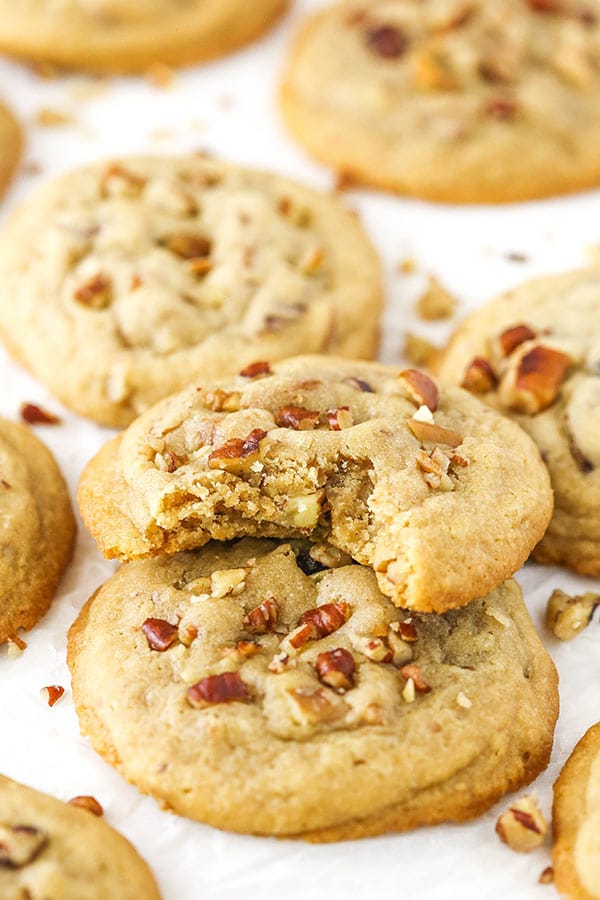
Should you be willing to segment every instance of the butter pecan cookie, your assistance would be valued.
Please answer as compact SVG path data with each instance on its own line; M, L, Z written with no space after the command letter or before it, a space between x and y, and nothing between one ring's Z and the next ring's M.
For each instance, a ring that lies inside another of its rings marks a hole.
M542 563L564 563L582 574L600 575L600 271L589 269L529 282L514 289L473 314L460 326L436 367L439 377L463 386L519 423L534 439L549 470L555 497L554 515L545 536L533 554Z
M0 101L0 145L2 149L2 154L0 160L0 195L3 193L13 174L21 155L22 139L21 130L11 112Z
M554 786L553 824L554 832L553 863L555 884L560 892L573 900L599 900L600 896L600 724L595 724L582 738L573 751Z
M150 405L199 377L229 377L252 361L278 359L304 351L369 357L376 351L382 298L378 260L357 219L336 200L274 175L234 167L198 156L178 158L139 158L77 170L46 186L15 215L0 237L0 331L13 353L69 407L102 423L122 427Z
M292 132L313 155L358 182L419 197L448 202L506 202L578 190L600 182L600 161L595 149L600 139L600 3L596 0L501 0L348 0L318 12L304 25L293 46L281 90L281 109Z
M517 570L545 530L552 506L548 475L533 443L520 429L460 389L439 387L419 371L315 356L275 363L272 371L251 367L229 382L199 383L157 405L101 450L84 471L78 492L83 516L105 556L127 559L200 547L210 539L227 540L243 536L324 539L376 571L380 589L399 605L426 611L457 607L487 592Z
M212 58L227 53L256 38L272 24L288 5L287 0L254 0L250 3L239 0L113 0L21 0L17 3L0 0L0 48L4 53L40 62L49 62L59 66L124 73L141 71L156 62L177 66Z
M0 775L0 896L6 900L99 900L160 900L160 895L149 868L129 842L100 818L88 811L63 802Z
M30 629L45 613L49 607L60 578L72 555L75 533L75 523L66 485L50 451L25 426L0 418L0 644L16 635L19 628Z
M83 734L126 778L176 812L224 829L326 841L354 838L477 816L506 792L532 780L548 763L558 706L556 671L535 632L516 583L511 580L467 607L438 616L401 612L379 592L374 574L326 544L245 539L230 546L213 543L199 551L125 564L88 603L70 630L68 655L75 701Z

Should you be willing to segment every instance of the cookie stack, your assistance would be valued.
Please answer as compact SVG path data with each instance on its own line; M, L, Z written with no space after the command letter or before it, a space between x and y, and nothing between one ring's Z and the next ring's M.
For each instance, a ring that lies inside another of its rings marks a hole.
M105 555L128 561L91 599L70 631L68 655L80 723L96 749L132 781L177 812L225 829L329 841L477 815L506 791L530 781L548 762L558 705L556 673L533 628L516 582L504 581L522 564L545 530L553 505L547 472L534 445L522 430L460 389L440 386L419 371L310 355L274 364L258 363L230 380L197 382L149 410L91 460L80 482L79 501L84 519Z

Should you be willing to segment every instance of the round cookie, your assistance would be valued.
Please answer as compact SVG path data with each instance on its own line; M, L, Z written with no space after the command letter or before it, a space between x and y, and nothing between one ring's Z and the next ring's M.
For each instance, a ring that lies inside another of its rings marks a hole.
M2 146L2 155L0 159L0 195L3 193L11 179L21 155L22 141L21 129L10 111L0 101L0 146Z
M179 66L223 55L257 38L275 21L288 5L287 0L255 0L251 3L235 0L82 0L19 0L18 5L8 0L0 0L0 50L10 55L65 67L123 73L139 72L156 63Z
M460 326L436 368L440 378L467 387L487 402L516 420L535 440L549 469L555 499L555 511L545 536L533 554L542 563L564 563L582 574L600 575L600 343L600 270L588 269L525 283L474 313Z
M66 485L50 452L29 429L0 417L0 643L15 636L20 628L29 629L43 616L49 607L61 576L72 555L75 535L75 522Z
M83 734L126 778L176 812L227 830L329 841L362 837L477 816L506 792L531 781L548 763L558 706L556 670L536 634L515 581L507 581L484 599L443 615L406 615L379 592L374 574L328 546L246 539L231 545L213 543L199 551L126 564L90 600L70 630L68 650L74 697Z
M554 836L553 857L554 879L558 890L572 900L600 900L600 723L590 728L574 749L554 786L553 824Z
M173 158L138 158L76 170L49 184L16 213L0 237L0 331L10 350L68 406L106 425L125 426L151 404L201 377L229 377L254 360L278 359L304 351L370 357L376 352L382 295L378 260L356 217L336 200L275 175L238 168L199 156ZM32 228L37 238L32 248Z
M69 805L0 775L0 896L5 900L23 900L27 898L46 898L52 900L160 900L160 894L149 868L129 842L100 818L86 810Z
M89 462L79 486L79 503L85 521L105 556L128 559L195 548L211 540L227 540L243 536L324 539L376 571L380 589L400 606L427 611L457 607L489 591L518 569L544 532L551 513L552 501L547 472L534 445L523 431L460 389L439 387L425 374L372 363L311 356L284 361L254 377L240 376L228 382L198 383L152 408Z
M600 183L600 162L595 149L600 139L600 72L595 64L600 52L600 3L596 0L505 0L501 3L479 0L348 0L319 11L307 21L294 42L280 93L281 110L292 133L313 155L354 181L397 192L444 202L507 202L574 191Z

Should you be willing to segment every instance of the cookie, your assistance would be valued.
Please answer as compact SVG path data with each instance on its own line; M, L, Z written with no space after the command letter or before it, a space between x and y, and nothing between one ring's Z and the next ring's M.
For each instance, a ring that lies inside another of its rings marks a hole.
M444 202L507 202L579 190L600 183L600 161L594 149L600 139L600 73L596 65L600 47L600 3L575 0L504 0L500 4L484 0L349 0L319 11L305 23L294 43L280 93L281 109L291 132L309 152L353 181L396 192Z
M585 575L600 575L600 358L600 271L588 269L525 283L475 312L457 331L436 369L441 378L462 385L516 421L535 440L549 469L555 498L555 510L546 535L533 554L542 563L562 563Z
M138 158L83 168L50 183L18 211L0 237L0 331L12 352L68 406L108 426L125 426L151 404L199 378L229 377L253 361L277 359L305 351L369 357L376 353L382 296L378 260L356 217L335 198L312 191L279 176L234 167L199 156L173 158Z
M199 383L166 400L138 419L122 436L108 443L86 467L78 491L83 517L105 556L127 559L199 547L210 539L227 540L243 536L326 539L361 563L375 569L381 590L402 607L440 611L461 605L489 591L519 568L545 530L552 506L548 475L535 447L523 431L460 389L439 387L419 371L309 355L273 365L272 374L242 374L229 382Z
M66 485L50 452L26 426L0 419L0 643L17 635L18 629L30 629L45 613L49 607L61 576L72 555L75 535L75 522Z
M554 786L553 826L554 830L553 863L555 884L560 892L573 900L598 900L600 896L600 724L596 724L585 734L573 751Z
M328 841L355 838L479 815L505 792L528 782L547 765L558 706L556 673L534 630L516 582L506 582L487 597L444 615L406 615L379 592L374 574L327 545L246 539L231 545L213 543L198 551L125 564L90 600L69 632L68 655L75 701L83 733L89 736L95 749L133 783L178 813L227 830Z
M74 807L0 775L0 896L5 900L22 900L26 898L52 900L160 900L160 894L149 868L129 842L100 818L86 810Z
M44 0L22 0L17 5L9 0L0 0L0 48L4 53L37 62L50 63L63 67L121 73L139 72L156 63L180 66L221 56L257 38L279 17L288 5L287 0L255 0L251 4L238 0L188 0L184 3L173 0L68 0L58 3L48 3Z
M2 148L2 155L0 161L0 195L3 193L11 179L21 155L22 141L21 129L10 111L0 102L0 144Z

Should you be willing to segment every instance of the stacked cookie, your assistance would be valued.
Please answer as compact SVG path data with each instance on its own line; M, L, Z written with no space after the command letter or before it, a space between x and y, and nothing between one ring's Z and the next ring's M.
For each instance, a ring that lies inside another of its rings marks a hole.
M130 780L178 812L222 828L327 841L478 815L506 791L530 781L548 762L557 710L556 673L532 626L517 584L505 580L520 566L544 532L553 506L547 473L534 445L522 430L460 389L441 387L418 371L316 356L250 367L231 380L201 381L151 408L90 461L80 483L79 502L85 521L106 555L128 561L91 599L70 631L68 656L81 726L96 748Z

